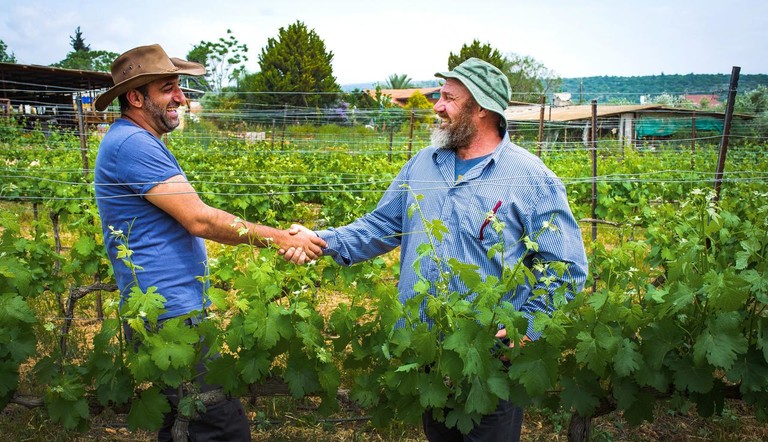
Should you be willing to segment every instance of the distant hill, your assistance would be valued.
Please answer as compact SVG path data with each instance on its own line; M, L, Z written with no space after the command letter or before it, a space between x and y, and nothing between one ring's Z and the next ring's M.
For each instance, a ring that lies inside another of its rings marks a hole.
M603 103L621 100L639 104L641 96L654 97L664 94L675 96L701 94L717 94L722 102L726 102L728 86L730 82L730 74L675 74L671 75L659 74L661 75L624 77L616 76L599 76L576 78L563 78L560 92L568 92L572 94L572 102L577 103L589 103L593 98ZM738 92L744 92L753 90L759 85L768 86L768 74L743 74L739 76ZM357 89L363 90L376 88L376 82L341 85L343 90L347 92ZM429 87L438 85L437 79L425 81L413 81L414 87Z
M347 84L341 85L341 87L342 91L346 92L350 92L356 89L361 90L367 90L375 88L375 83L370 82L372 83L361 83Z
M382 84L382 88L387 88L383 85L387 82L385 81L380 82L358 83L341 85L342 91L346 92L350 92L356 89L361 90L372 90L376 88L377 83ZM439 86L439 80L435 79L436 80L415 81L411 81L411 85L415 88L419 88L434 87Z
M624 99L630 102L640 102L640 96L658 96L664 94L669 94L674 96L698 94L717 94L723 102L726 98L730 81L730 74L704 74L668 75L662 75L625 77L611 76L600 76L577 78L562 78L561 92L571 92L573 103L587 103L594 99L604 103ZM768 74L757 74L745 75L739 75L738 92L744 92L753 90L759 85L768 86Z

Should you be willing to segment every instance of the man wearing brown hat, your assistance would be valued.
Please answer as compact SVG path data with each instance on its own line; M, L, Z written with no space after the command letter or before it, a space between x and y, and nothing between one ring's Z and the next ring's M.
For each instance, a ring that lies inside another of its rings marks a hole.
M243 243L266 247L276 244L280 249L299 250L290 257L295 264L317 259L325 242L313 235L291 235L286 231L250 223L204 203L189 182L174 156L161 140L161 136L174 130L180 123L178 109L187 101L179 85L179 75L204 76L205 68L200 64L169 57L159 45L136 47L119 56L110 68L115 85L96 99L95 108L102 112L116 97L119 101L121 117L114 122L100 144L95 166L95 180L97 204L101 220L105 244L121 294L121 305L130 296L132 285L137 284L144 293L151 286L166 299L160 321L194 312L204 312L210 303L206 295L208 283L199 282L206 274L207 255L204 238L229 245ZM228 399L217 387L201 383L197 388L207 396L206 413L181 428L198 440L250 440L249 424L238 399ZM119 230L128 236L135 273L117 256L120 239L112 230ZM169 441L175 413L168 413L158 438ZM200 321L202 314L187 321L190 325ZM169 393L170 402L175 406L179 398ZM126 328L129 335L139 331Z
M424 223L440 220L449 232L442 239L434 241L435 253L443 258L477 266L482 278L501 280L504 266L511 268L520 260L530 267L537 263L564 262L568 268L567 277L560 276L551 268L538 272L538 280L505 295L504 299L525 315L529 323L524 341L536 339L542 334L533 327L533 317L538 312L552 313L555 289L566 285L568 300L583 288L587 272L587 262L580 230L570 210L563 184L536 156L510 142L504 113L511 95L508 79L499 69L480 59L470 58L451 71L435 73L446 80L434 109L443 122L432 134L432 145L416 154L402 169L384 194L375 210L346 226L315 232L328 243L323 253L343 265L350 265L390 251L399 246L401 267L398 288L401 303L418 296L417 284L422 277L430 281L429 294L434 296L437 283L446 270L421 251L421 245L430 242ZM508 401L500 400L496 411L483 417L466 436L444 423L448 410L426 411L423 416L424 431L430 441L516 441L520 438L523 410ZM553 230L556 225L559 232L540 235L536 252L529 252L521 239L542 229ZM471 292L460 278L450 278L447 291L465 293ZM431 324L425 297L420 308L421 320ZM490 213L504 225L499 232L489 224ZM488 254L503 239L504 253ZM500 323L496 338L505 339L506 331ZM307 232L300 227L293 232ZM419 211L411 210L418 203Z

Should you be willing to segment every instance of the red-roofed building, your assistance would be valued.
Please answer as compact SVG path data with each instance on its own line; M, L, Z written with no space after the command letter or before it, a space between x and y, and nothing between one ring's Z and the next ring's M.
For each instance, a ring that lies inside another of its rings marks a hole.
M685 100L694 103L698 107L704 107L709 108L716 107L721 105L718 95L710 94L696 94L692 95L684 95Z
M391 97L393 103L402 107L406 104L409 98L417 91L421 93L426 97L428 101L434 104L440 99L440 87L431 87L429 88L394 89L381 89L381 94ZM372 97L376 97L376 89L366 90Z

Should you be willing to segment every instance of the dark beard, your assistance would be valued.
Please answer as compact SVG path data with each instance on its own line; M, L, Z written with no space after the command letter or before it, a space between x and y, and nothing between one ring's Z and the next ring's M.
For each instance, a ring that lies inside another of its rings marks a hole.
M180 123L179 119L172 120L167 117L164 107L162 108L149 98L148 94L144 94L145 100L144 104L146 109L154 120L158 122L160 126L164 129L163 133L171 133Z
M463 106L457 117L450 122L447 127L434 129L431 135L432 146L453 150L460 150L468 147L473 138L475 137L477 130L476 126L472 122L472 108L476 104L470 101Z

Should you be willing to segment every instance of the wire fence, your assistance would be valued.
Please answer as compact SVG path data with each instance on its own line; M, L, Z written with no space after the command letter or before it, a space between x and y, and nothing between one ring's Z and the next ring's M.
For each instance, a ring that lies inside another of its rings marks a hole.
M279 156L305 156L321 162L342 155L352 162L385 157L394 166L401 165L414 154L430 144L430 134L438 122L432 109L322 109L296 106L266 107L251 103L244 103L232 108L206 108L197 113L186 112L181 129L163 137L165 141L180 158L216 153L217 158L236 160L240 158L264 159ZM597 173L580 176L561 175L566 186L590 183L625 183L646 184L711 182L717 178L715 170L705 170L695 164L711 163L724 136L715 130L697 131L689 113L681 113L669 112L662 117L644 116L645 123L674 126L684 122L692 124L667 136L639 138L630 133L621 138L615 129L623 124L622 117L610 116L595 120L597 140L591 141L592 121L551 121L543 117L538 121L517 121L510 124L509 135L517 145L540 156L548 165L563 160L589 161L588 153L594 150L601 156L621 157L639 152L660 157L674 156L691 161L689 169L680 161L664 170L631 174L602 169ZM0 200L51 201L74 201L91 198L89 192L70 192L60 195L50 191L51 186L67 186L75 188L92 188L93 164L100 139L106 131L105 123L88 125L88 133L27 122L22 115L19 124L0 124L0 183ZM204 187L206 195L263 197L279 195L344 192L360 194L378 192L393 178L397 166L387 171L344 170L339 183L341 171L255 170L237 170L237 182L228 181L232 170L209 170L193 161L186 169L194 184ZM768 134L759 118L740 118L729 136L734 146L729 154L730 159L739 163L739 169L727 169L721 178L725 183L752 183L766 180L766 173L760 167L748 168L749 161L764 155ZM45 161L54 152L58 155L82 157L82 167L72 167L78 161ZM48 193L19 195L13 187L31 189L36 187L49 189ZM220 125L222 116L233 124ZM235 186L240 190L216 190ZM84 110L76 118L84 119Z
M315 196L344 194L376 200L410 156L429 145L432 125L424 123L370 127L363 125L345 125L289 122L287 117L284 124L247 124L241 128L222 130L205 124L205 113L196 122L187 117L184 128L164 137L164 141L180 159L191 182L203 198L235 199L240 198L273 199L280 196ZM582 139L547 141L538 137L539 123L520 123L512 137L517 145L538 156L558 174L566 188L586 203L599 197L588 189L593 184L612 186L661 186L710 187L718 178L728 186L746 185L768 192L768 166L765 154L765 136L759 133L760 126L748 120L731 137L733 144L725 172L719 177L713 165L719 153L722 134L713 133L673 137L634 144L622 142L609 134L594 141ZM60 131L42 127L20 125L0 133L0 201L28 203L12 206L17 214L37 217L40 205L62 203L90 204L94 202L93 163L104 130L90 130L84 142L78 131ZM45 321L93 321L99 318L77 315L49 315ZM637 156L649 166L636 170L619 169ZM559 122L545 123L544 134L573 127ZM605 221L599 228L624 232L628 224ZM602 165L593 175L588 167L594 150ZM344 168L329 169L322 164L339 158ZM314 167L306 170L290 169L292 160ZM495 184L501 187L515 186L514 177ZM594 218L581 218L582 224L595 226L600 220ZM232 169L231 164L257 163L251 168ZM389 165L383 168L369 169L366 162ZM250 115L233 112L234 119L245 119ZM617 118L600 122L605 126L620 122ZM88 165L77 163L84 152ZM441 182L432 184L438 189L449 185ZM265 164L275 165L275 169L263 168ZM279 167L271 160L282 159Z

